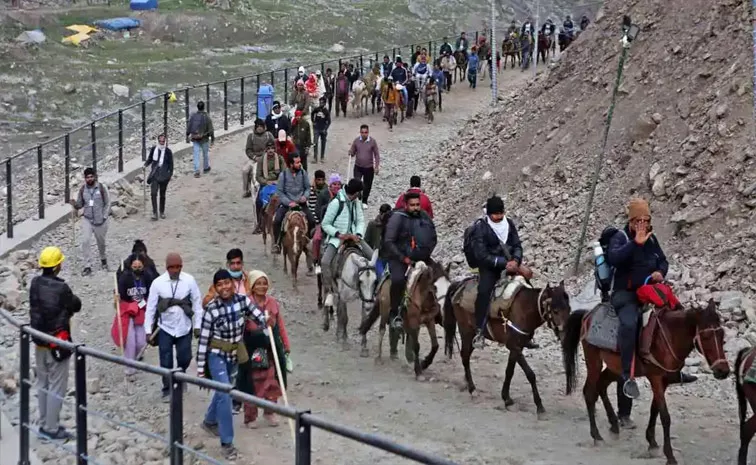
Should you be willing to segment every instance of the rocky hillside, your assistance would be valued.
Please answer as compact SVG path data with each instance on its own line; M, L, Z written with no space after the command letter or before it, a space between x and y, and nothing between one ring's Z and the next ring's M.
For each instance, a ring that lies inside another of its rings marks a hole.
M478 214L488 192L506 196L509 212L521 226L527 260L545 277L556 280L568 275L573 263L590 184L600 146L619 61L622 14L629 14L642 32L629 51L608 142L606 160L597 189L587 242L595 241L603 226L624 221L625 205L632 194L651 200L655 230L673 264L672 279L682 288L685 301L714 296L742 322L753 308L744 294L756 292L756 184L750 20L750 2L742 0L642 0L631 2L608 0L594 23L550 69L539 76L523 94L504 96L496 110L484 112L461 129L455 142L436 155L429 194L434 198L455 199L437 209L444 225L452 231L440 249L460 253L463 228ZM587 248L582 256L583 278L590 269L591 251Z

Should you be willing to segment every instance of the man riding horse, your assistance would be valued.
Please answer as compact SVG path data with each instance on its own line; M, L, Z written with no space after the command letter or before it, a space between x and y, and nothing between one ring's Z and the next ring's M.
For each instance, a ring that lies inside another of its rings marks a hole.
M315 219L307 204L308 197L310 190L310 183L307 172L302 167L302 162L299 154L295 152L289 155L289 168L282 171L277 182L277 193L280 203L277 210L273 225L273 231L275 243L273 249L273 253L280 253L280 244L282 224L287 213L292 208L299 208L305 215L307 220L309 233L315 226Z
M482 349L485 345L484 329L487 322L491 298L496 285L504 271L509 275L519 275L529 280L532 276L532 270L522 265L523 252L521 242L514 222L505 216L504 202L499 196L493 196L486 201L486 214L483 218L476 220L470 233L471 247L479 272L478 290L475 305L475 312L477 331L473 343L476 348Z
M322 232L327 236L322 257L322 264L323 280L327 295L325 301L325 306L333 307L334 277L333 263L337 255L345 251L345 246L354 245L358 247L365 258L369 260L373 252L369 245L363 240L365 225L363 210L360 198L363 187L362 181L357 179L351 179L347 184L329 203L321 224Z
M406 207L400 211L395 209L387 223L380 254L388 261L391 282L390 291L391 306L390 313L391 326L398 329L403 327L403 320L400 311L400 306L404 298L407 271L413 263L422 261L428 264L431 260L431 255L437 243L437 236L435 227L432 220L421 208L420 194L416 192L409 192L404 195Z
M260 187L255 201L257 225L252 234L261 234L263 225L263 208L269 199L270 195L276 191L276 184L283 169L285 169L285 160L275 151L275 142L271 139L266 144L266 151L264 155L257 160L256 179Z
M563 27L564 31L567 35L567 36L570 40L574 39L574 33L575 31L574 24L571 18L571 15L567 15L564 22L563 23Z
M455 50L463 52L467 57L468 55L469 42L466 36L466 34L463 30L460 35L458 39L456 41Z

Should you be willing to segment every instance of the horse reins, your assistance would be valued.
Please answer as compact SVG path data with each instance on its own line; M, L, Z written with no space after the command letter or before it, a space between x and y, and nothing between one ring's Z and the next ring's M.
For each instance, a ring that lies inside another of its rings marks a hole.
M344 283L347 287L357 292L360 298L363 303L375 303L375 293L376 287L378 283L378 278L375 282L370 296L365 296L363 292L362 287L360 284L360 278L366 271L372 270L377 273L375 266L369 264L365 266L358 266L357 271L357 283L358 283L356 288L350 285L347 281L343 279L343 276L339 276L340 281ZM357 252L348 252L351 254L356 254L361 257L361 255Z
M702 330L697 327L696 335L694 338L694 344L696 345L696 349L700 351L705 357L705 355L701 341L701 334L709 332L714 332L715 344L717 352L717 358L714 362L710 364L710 368L713 370L716 366L722 363L729 365L727 360L723 348L720 352L720 344L718 344L718 340L717 331L722 329L721 324L716 327L712 328L706 328Z

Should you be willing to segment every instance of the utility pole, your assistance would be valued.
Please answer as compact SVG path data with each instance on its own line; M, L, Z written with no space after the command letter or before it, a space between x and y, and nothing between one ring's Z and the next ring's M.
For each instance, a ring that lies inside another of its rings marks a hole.
M533 51L533 57L532 61L533 71L534 76L538 75L537 74L538 50L539 27L540 17L540 0L536 0L536 17L534 38Z
M492 88L492 106L496 106L498 101L498 85L497 76L496 55L497 51L496 32L496 15L495 0L491 0L491 34L489 46L491 48L492 62L491 72ZM752 1L756 2L756 0Z

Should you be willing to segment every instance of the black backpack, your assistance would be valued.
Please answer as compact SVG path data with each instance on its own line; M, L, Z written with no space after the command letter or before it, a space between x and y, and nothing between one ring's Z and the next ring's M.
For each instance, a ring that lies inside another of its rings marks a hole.
M470 268L479 268L479 263L478 263L474 253L472 241L472 235L474 231L484 219L479 218L471 225L466 228L463 235L463 250L465 257L467 263Z
M603 279L599 276L599 271L594 259L594 273L596 286L602 293L602 295L607 295L611 292L615 271L614 267L610 267L610 272L608 276ZM620 233L628 237L624 231L613 226L607 226L602 232L598 241L603 251L605 260L608 258L609 246L612 239L616 234Z

